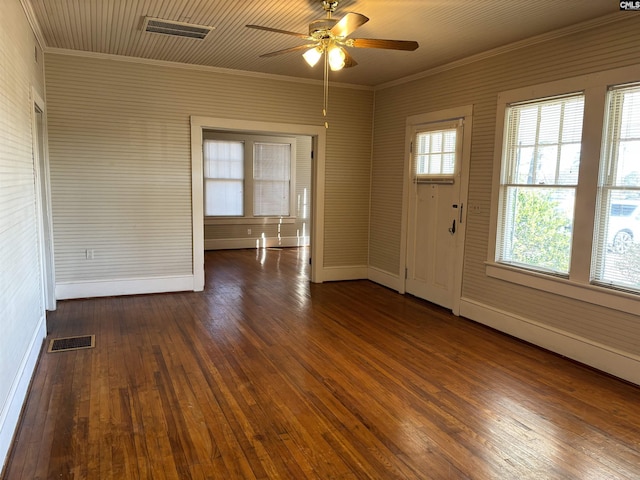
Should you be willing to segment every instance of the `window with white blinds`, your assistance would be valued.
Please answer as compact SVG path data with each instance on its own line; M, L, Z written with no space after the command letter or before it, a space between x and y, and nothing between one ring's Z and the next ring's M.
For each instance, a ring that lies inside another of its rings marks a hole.
M253 208L255 216L290 216L291 169L291 143L273 143L255 142L254 147L253 174L254 204Z
M496 242L496 261L554 274L567 275L569 270L574 219L574 206L580 161L584 98L583 94L577 94L508 105L507 109L502 158L502 169L500 189L501 207L498 218L498 234Z
M502 92L498 95L496 135L495 182L496 195L492 198L491 227L486 272L488 276L631 313L637 313L640 290L640 66L633 66Z
M598 206L595 227L595 237L592 263L593 267L593 281L597 283L640 292L640 84L615 86L610 88L607 97L607 106L598 189Z
M216 140L205 140L203 152L204 174L204 186L205 216L242 216L244 212L244 142L240 141Z
M292 200L295 189L295 154L296 138L263 136L239 133L213 132L206 132L203 147L204 189L205 216L225 218L282 217L290 217L293 210Z

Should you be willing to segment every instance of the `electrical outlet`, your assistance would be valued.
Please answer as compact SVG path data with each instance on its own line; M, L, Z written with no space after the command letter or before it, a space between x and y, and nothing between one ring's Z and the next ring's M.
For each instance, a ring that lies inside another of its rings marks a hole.
M251 235L252 231L250 228L248 229L247 230L247 234L250 235Z
M94 258L94 249L86 249L85 253L87 261L88 260L93 260Z

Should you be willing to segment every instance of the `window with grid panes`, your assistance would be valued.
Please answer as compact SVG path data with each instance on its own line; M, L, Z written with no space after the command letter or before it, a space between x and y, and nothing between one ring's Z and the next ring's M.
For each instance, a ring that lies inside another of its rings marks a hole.
M455 169L457 137L457 126L453 124L444 128L431 129L427 128L417 131L414 140L414 158L415 178L417 182L442 181L453 180Z

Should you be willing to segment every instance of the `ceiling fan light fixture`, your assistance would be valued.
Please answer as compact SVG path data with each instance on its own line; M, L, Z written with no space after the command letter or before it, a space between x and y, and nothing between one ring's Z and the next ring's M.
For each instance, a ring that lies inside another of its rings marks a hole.
M306 51L303 55L303 57L307 63L310 67L314 67L318 62L322 56L322 51L319 47L315 47Z
M309 25L309 35L265 26L249 24L245 27L302 38L309 43L260 55L260 57L268 57L295 52L304 51L303 58L312 68L323 58L323 117L327 116L329 85L329 72L352 67L358 65L344 47L369 48L412 51L418 48L418 43L414 41L374 39L350 38L352 33L367 22L369 18L359 13L349 12L339 19L334 19L333 14L340 0L322 0L322 4L326 14L325 18L312 21ZM328 124L325 120L325 127L328 128Z
M329 65L332 71L341 70L345 65L346 53L342 47L335 45L328 50L328 59Z

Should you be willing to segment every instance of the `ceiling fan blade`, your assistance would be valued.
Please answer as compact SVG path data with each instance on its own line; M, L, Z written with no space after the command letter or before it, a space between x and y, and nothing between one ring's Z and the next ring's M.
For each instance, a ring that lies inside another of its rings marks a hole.
M302 45L281 50L268 53L261 55L260 54L260 58L266 58L288 53L312 48L316 46L316 44L305 44L307 45Z
M244 25L249 28L261 30L278 33L294 36L305 39L311 39L310 35L300 33L283 30L267 27L256 25Z
M349 53L345 50L345 63L343 68L348 68L356 66L358 64Z
M337 37L346 37L352 33L358 28L364 24L369 21L369 18L361 14L351 12L346 14L336 23L330 31L331 34Z
M416 50L419 46L418 42L414 41L395 40L375 39L350 39L348 45L358 48L373 48L384 49L401 50L412 51Z

